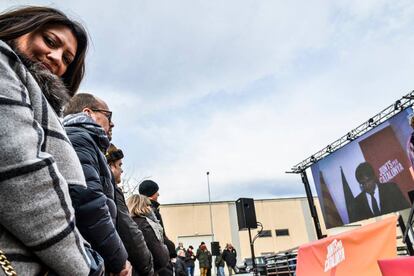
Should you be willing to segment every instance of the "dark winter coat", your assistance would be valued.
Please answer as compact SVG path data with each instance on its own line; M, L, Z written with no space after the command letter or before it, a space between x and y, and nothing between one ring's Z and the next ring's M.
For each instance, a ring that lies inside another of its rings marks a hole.
M226 262L227 266L234 267L236 266L237 260L236 261L237 254L235 249L233 247L231 250L227 249L223 250L223 251L222 255L225 262Z
M188 268L189 267L193 267L195 266L194 262L195 264L195 259L196 259L195 255L193 251L188 249L186 252L186 255L185 262Z
M134 216L132 217L138 227L142 232L144 236L147 246L152 255L153 259L154 269L156 272L165 267L166 267L170 259L168 251L162 240L162 236L160 240L155 231L148 220L149 218L142 216Z
M174 264L170 261L166 264L168 265L157 272L158 276L175 276L174 273L175 267L174 269Z
M173 242L166 236L166 234L161 214L160 215L159 208L160 204L156 201L150 199L151 203L151 207L156 218L159 222L162 227L163 227L164 231L163 233L164 243L167 247L169 253L170 259L175 253L175 246ZM166 267L158 271L159 276L172 276L173 274L174 265L169 261Z
M77 114L69 115L64 118L63 124L70 140L78 156L82 166L86 181L87 189L81 189L76 186L69 187L76 218L76 224L82 235L103 258L105 262L106 269L111 272L117 273L122 270L128 256L125 248L116 230L115 225L117 209L114 200L114 189L111 180L111 174L105 157L103 153L109 145L109 141L103 129L93 121L94 120L82 112Z
M199 263L199 267L202 268L211 268L211 254L207 249L203 250L199 249L200 250L197 250L196 258L198 259Z
M138 226L130 216L125 200L122 190L118 187L114 185L115 191L115 201L117 208L117 215L116 228L121 238L128 253L128 259L133 267L134 271L134 275L147 276L154 274L152 258L151 252L149 250L145 241L144 236ZM115 182L112 176L113 184Z
M159 211L159 208L160 204L158 202L151 199L150 198L151 203L151 207L157 219L163 228L165 230L163 222L162 217ZM164 237L165 235L165 231L164 232Z
M187 276L187 268L185 262L185 258L183 257L178 256L175 260L174 269L175 267L175 276Z
M225 264L223 257L221 253L220 255L216 256L215 262L215 266L218 267L223 267L225 266L224 262Z

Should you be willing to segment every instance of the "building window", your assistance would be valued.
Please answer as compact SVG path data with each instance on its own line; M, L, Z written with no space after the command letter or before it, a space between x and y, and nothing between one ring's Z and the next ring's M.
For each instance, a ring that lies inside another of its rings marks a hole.
M289 236L289 229L276 229L275 232L276 232L276 236Z
M271 237L272 235L271 230L263 230L263 231L259 233L259 237Z

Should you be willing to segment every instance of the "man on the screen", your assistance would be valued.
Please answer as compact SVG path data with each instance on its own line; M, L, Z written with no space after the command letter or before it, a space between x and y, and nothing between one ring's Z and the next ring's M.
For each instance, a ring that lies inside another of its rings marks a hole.
M356 169L355 176L360 185L360 187L362 192L355 198L355 204L353 214L350 214L350 221L356 221L373 217L378 216L410 207L409 203L403 195L397 184L389 182L385 183L380 183L371 165L367 162L362 162Z

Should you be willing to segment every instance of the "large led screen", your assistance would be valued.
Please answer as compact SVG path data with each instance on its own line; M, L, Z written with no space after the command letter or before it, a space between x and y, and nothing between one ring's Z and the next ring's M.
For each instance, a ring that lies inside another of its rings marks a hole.
M410 119L414 110L410 108L403 111L336 151L314 164L311 168L316 188L322 209L326 227L330 228L404 209L410 207L409 202L408 191L414 190L413 170L414 158L414 140L413 129L410 125Z

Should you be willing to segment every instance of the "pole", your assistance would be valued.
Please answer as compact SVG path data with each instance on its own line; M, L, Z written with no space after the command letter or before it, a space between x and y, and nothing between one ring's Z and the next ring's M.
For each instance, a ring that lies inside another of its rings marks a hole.
M255 259L254 247L254 243L253 243L251 235L251 231L250 226L248 229L250 245L252 261L253 269L253 275L257 275L257 269Z
M302 171L301 174L302 181L305 187L307 197L311 214L313 219L316 232L317 236L318 239L322 239L323 237L316 209L314 202L313 197L309 183L307 176L306 171Z
M209 208L210 216L210 223L212 238L212 243L214 240L214 231L213 226L212 211L211 194L210 190L209 175L210 174L207 170L206 174L207 178L208 190ZM216 275L217 273L217 267L214 266L214 271ZM212 261L213 265L215 263L215 261L214 263L215 257Z
M209 205L210 219L211 232L212 236L212 241L214 241L214 231L213 227L212 210L211 195L210 191L209 174L211 173L207 172L206 174L207 176L208 192Z

